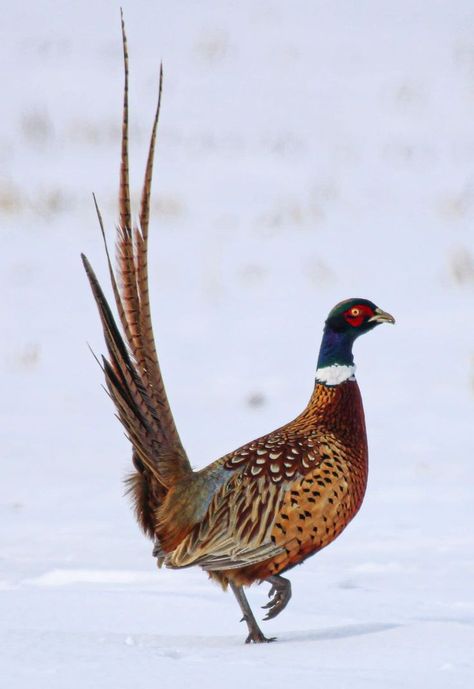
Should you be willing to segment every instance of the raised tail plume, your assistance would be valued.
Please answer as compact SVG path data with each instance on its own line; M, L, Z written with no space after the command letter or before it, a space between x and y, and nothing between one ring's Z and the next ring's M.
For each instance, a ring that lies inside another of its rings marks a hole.
M107 244L103 221L94 196L94 201L104 242L111 282L117 310L123 333L123 337L88 259L82 255L84 265L100 315L109 356L103 358L102 363L107 389L116 407L117 413L133 446L133 460L136 471L128 480L140 524L151 537L154 531L154 515L169 490L178 480L193 472L178 434L167 397L157 356L150 313L147 258L150 199L155 143L161 100L163 72L160 68L158 100L152 128L140 206L138 225L132 226L129 178L128 143L128 50L123 15L121 16L124 63L124 92L119 195L119 224L117 228L116 257L118 268L118 280L113 268Z

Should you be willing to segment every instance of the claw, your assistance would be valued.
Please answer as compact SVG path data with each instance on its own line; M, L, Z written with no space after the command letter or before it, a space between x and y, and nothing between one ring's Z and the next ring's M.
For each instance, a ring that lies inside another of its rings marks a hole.
M271 637L269 638L265 637L258 629L258 632L254 631L249 634L245 642L246 644L255 643L270 643L276 641L276 637Z
M267 615L262 619L269 620L277 616L287 605L291 597L291 584L288 580L280 576L275 576L268 580L272 585L268 595L271 599L267 604L262 606L262 608L268 610Z

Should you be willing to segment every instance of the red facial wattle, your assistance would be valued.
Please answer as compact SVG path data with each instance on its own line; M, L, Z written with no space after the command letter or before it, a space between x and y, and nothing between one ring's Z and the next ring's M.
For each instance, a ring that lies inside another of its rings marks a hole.
M362 304L357 304L346 311L345 311L343 315L345 319L351 326L355 327L359 327L369 318L374 317L374 312L369 306Z

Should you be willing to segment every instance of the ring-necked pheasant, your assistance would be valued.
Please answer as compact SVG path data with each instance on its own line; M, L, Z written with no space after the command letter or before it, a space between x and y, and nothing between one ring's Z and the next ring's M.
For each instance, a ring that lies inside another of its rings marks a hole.
M326 321L317 367L315 389L305 410L290 423L239 448L201 470L193 471L178 435L163 384L152 331L148 290L147 251L150 194L155 140L161 99L162 71L137 226L132 226L128 172L128 58L126 37L122 18L125 78L119 202L120 216L117 244L119 281L115 276L105 242L112 287L124 337L120 333L106 299L87 259L82 257L101 318L109 357L101 359L107 387L133 448L134 473L128 480L139 524L154 541L154 552L159 565L176 568L198 565L224 587L231 586L249 629L247 642L269 642L259 628L245 596L243 586L267 580L271 585L267 619L277 616L287 604L291 595L290 582L280 575L332 542L360 509L367 483L367 443L362 401L354 373L352 347L356 338L381 323L394 323L393 317L364 298L344 300L332 309ZM104 243L105 236L101 215L96 206Z

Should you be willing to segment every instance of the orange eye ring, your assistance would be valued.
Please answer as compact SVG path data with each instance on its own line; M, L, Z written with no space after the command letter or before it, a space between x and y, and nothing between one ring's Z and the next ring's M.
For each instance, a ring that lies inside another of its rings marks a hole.
M359 309L355 307L351 309L351 316L356 317L360 315L360 309Z

